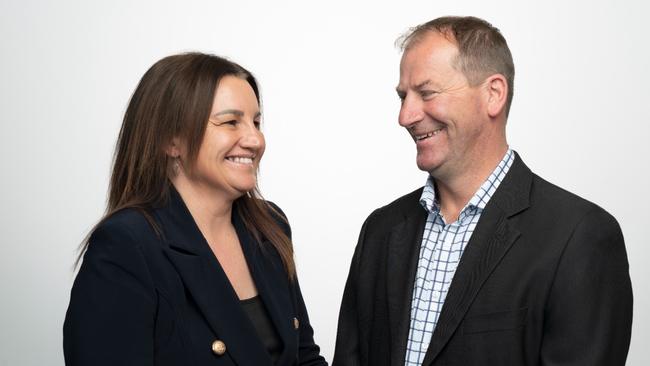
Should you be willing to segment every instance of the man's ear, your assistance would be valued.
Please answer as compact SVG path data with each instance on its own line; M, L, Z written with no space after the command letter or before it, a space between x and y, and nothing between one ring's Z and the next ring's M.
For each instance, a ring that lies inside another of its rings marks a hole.
M172 138L168 145L165 149L165 151L168 157L173 158L177 158L182 155L181 154L182 150L181 152L180 139L177 137L173 137L175 138Z
M505 77L500 74L495 74L488 77L485 83L487 95L487 113L492 118L499 116L502 112L505 113L505 109L508 93L508 85Z

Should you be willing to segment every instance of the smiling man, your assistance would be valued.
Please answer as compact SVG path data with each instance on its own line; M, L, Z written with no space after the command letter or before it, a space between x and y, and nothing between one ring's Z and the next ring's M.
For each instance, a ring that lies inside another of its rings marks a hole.
M429 173L425 186L373 212L364 223L354 255L341 307L333 366L500 365L624 365L629 345L632 319L632 293L624 241L616 220L600 207L547 182L530 171L506 140L506 123L513 93L514 67L509 47L498 29L475 17L442 17L416 27L402 39L403 52L397 93L401 101L399 123L415 141L417 168Z

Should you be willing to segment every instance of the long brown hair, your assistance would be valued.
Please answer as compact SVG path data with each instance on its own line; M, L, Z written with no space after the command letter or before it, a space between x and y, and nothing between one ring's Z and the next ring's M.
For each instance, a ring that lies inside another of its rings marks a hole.
M158 234L159 229L148 212L151 208L163 205L169 200L171 182L168 177L171 160L164 150L173 138L180 138L187 147L187 157L184 166L192 171L203 139L217 86L222 77L232 75L246 80L252 88L259 104L260 98L257 82L251 73L236 63L217 56L200 53L185 53L166 57L157 62L144 74L130 100L117 141L110 184L106 213L84 241L76 265L89 245L89 237L99 224L116 212L126 208L133 208L142 212ZM269 240L280 255L289 278L293 279L295 275L292 242L275 219L286 220L274 208L264 201L257 187L235 201L234 205L246 226L261 243L262 236Z

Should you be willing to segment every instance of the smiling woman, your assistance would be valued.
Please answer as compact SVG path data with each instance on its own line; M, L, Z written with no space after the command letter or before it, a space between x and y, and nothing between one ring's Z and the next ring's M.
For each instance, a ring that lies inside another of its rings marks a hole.
M219 198L223 201L233 200L255 189L257 169L265 147L264 137L259 129L261 116L255 92L248 82L238 77L228 75L220 80L201 146L191 176L186 176L182 169L172 180L175 186L183 185L190 189L198 184L211 192L210 196ZM182 142L178 139L174 139L172 145L168 149L169 154L175 158L183 155L184 150Z
M257 189L257 170L266 145L260 127L259 90L252 74L233 62L211 55L191 53L167 57L154 64L143 76L128 106L118 140L111 180L107 213L93 230L84 245L83 261L74 284L64 326L64 352L67 365L114 365L118 364L163 365L326 365L316 344L296 277L289 225L278 207L261 199Z

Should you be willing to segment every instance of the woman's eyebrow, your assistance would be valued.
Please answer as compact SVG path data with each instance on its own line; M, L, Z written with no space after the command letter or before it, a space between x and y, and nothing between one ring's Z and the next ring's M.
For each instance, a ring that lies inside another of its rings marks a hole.
M240 117L244 115L243 111L234 109L229 109L221 111L220 111L213 114L212 117L215 117L226 114L232 114L237 116Z

